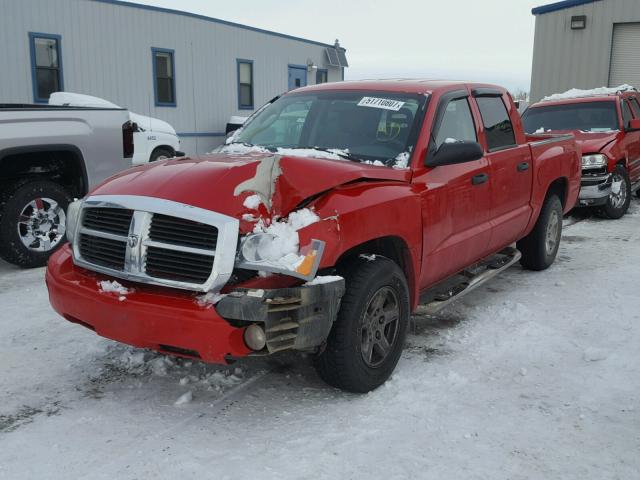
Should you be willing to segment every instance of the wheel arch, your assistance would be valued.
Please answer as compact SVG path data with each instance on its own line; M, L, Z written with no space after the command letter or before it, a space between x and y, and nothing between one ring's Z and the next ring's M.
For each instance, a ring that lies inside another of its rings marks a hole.
M354 246L342 253L338 258L335 265L338 269L354 260L363 254L370 255L377 255L388 258L398 265L404 273L409 287L410 299L410 304L414 306L416 297L416 286L417 282L415 269L408 244L403 238L396 236L383 236L385 237L374 238Z
M72 196L81 197L87 193L89 186L88 176L84 156L77 146L69 144L49 144L7 148L0 151L0 182L16 180L23 177L44 178L54 181L69 189Z

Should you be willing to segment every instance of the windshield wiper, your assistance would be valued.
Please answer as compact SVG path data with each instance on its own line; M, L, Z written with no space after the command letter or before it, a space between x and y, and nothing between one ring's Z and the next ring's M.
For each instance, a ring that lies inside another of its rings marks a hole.
M335 148L331 148L312 146L307 146L303 147L289 147L295 149L308 149L320 151L336 155L348 160L362 162L362 159L353 155L345 150Z

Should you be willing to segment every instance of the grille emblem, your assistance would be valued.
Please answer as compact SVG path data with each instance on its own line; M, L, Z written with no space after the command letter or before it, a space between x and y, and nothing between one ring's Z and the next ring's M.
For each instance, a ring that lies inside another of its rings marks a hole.
M138 235L132 234L128 236L128 238L127 242L129 247L132 248L136 247L138 243L139 239Z

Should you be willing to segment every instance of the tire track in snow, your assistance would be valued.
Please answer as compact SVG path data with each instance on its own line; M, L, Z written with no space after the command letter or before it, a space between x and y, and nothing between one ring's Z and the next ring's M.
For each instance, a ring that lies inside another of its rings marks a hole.
M281 371L281 367L277 366L273 366L270 368L258 373L245 382L238 385L232 388L222 396L211 403L207 403L187 417L179 421L168 427L163 428L156 432L139 439L132 440L127 444L130 446L137 445L142 443L155 442L162 438L166 438L170 434L184 429L195 423L205 417L216 417L256 388L261 383L265 381L275 373ZM129 453L120 456L114 455L111 461L103 465L97 470L96 475L107 476L117 472L122 466L127 464L138 455L136 448L128 448ZM115 471L111 469L115 466Z

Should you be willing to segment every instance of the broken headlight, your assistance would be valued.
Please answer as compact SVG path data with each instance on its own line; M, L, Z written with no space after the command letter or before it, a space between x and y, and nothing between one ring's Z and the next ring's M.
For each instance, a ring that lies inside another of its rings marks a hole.
M309 245L299 248L296 242L292 242L269 233L255 233L247 236L241 243L236 264L238 268L284 274L311 281L315 276L324 250L325 242L314 239Z

